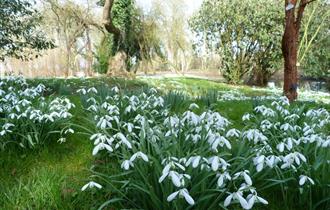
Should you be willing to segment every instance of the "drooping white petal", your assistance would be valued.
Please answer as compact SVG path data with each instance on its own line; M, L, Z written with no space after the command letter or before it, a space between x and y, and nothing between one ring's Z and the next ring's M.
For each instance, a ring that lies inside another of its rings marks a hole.
M224 207L226 207L230 205L233 197L233 194L229 194L231 195L227 196L224 202Z
M167 197L167 201L170 202L174 200L179 193L179 191L175 191L177 192L174 192Z
M181 184L179 174L177 172L171 171L170 174L169 174L173 183L176 187L181 187Z
M85 184L81 189L81 191L85 191L89 186L89 183Z
M257 200L261 203L267 205L268 205L268 201L261 197L257 196Z
M246 184L251 185L252 185L252 181L250 177L247 173L244 172L243 175L244 179L246 183Z
M188 204L192 205L196 204L195 203L194 199L190 196L187 190L188 189L182 189L180 192L187 202Z
M248 203L243 197L240 193L236 193L236 196L238 200L242 207L242 208L247 209L249 209L249 204Z

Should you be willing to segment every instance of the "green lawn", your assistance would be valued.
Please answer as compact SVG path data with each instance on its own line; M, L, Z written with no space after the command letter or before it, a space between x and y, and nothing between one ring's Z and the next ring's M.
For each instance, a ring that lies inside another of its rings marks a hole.
M82 193L80 189L86 182L91 173L89 171L95 161L91 153L93 146L89 139L84 134L75 134L74 137L70 138L64 143L53 142L50 144L36 150L20 150L16 148L9 147L8 150L0 152L0 209L8 210L13 209L96 209L99 204L96 199L93 199L94 194L89 192ZM139 79L133 80L100 78L87 80L75 79L68 80L56 79L40 79L30 80L29 82L34 84L43 83L51 89L46 94L64 95L68 96L77 105L74 111L74 121L78 124L84 123L84 112L81 107L79 98L75 93L78 88L85 86L96 86L101 90L99 94L107 94L107 90L105 87L117 85L130 92L137 92L152 87L159 87L164 93L165 101L176 105L172 112L180 112L192 102L195 102L206 109L209 108L218 111L233 122L236 127L242 127L241 117L244 113L252 111L256 103L254 100L238 101L217 101L215 95L217 91L239 91L250 97L272 94L264 89L258 90L249 87L241 86L233 86L205 80L184 78L164 79ZM319 107L325 107L330 111L330 106L326 104L307 103L308 106ZM181 97L177 97L176 91L180 91L186 94ZM330 98L325 97L328 101Z

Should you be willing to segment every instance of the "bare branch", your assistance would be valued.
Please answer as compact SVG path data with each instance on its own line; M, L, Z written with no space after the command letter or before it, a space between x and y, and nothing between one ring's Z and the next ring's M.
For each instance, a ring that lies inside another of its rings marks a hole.
M121 35L121 31L116 27L114 25L112 21L111 12L114 1L115 0L105 0L105 4L103 10L103 24L106 30L110 33L116 35L114 36L119 36Z
M311 3L317 0L301 0L300 4L299 5L297 16L295 23L296 31L299 31L301 24L302 19L304 12L306 6Z

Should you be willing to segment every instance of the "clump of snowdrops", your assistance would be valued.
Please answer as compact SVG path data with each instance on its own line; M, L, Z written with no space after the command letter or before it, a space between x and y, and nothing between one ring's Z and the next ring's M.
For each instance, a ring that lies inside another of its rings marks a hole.
M29 86L25 79L21 77L8 76L0 79L0 145L3 150L7 144L13 144L25 148L34 148L38 145L44 144L45 142L50 140L55 135L59 142L64 142L67 135L74 133L74 130L70 128L69 121L72 116L70 110L75 106L69 99L62 97L49 97L45 98L43 94L46 88L42 83L36 86Z
M321 169L329 173L329 157L327 153L330 139L324 128L330 124L329 113L324 109L307 111L297 108L291 108L285 98L272 102L272 107L260 106L256 107L254 113L245 114L242 120L246 122L246 127L242 130L234 129L230 121L217 112L209 110L203 111L195 104L191 104L183 113L170 113L170 107L165 107L164 98L159 95L155 89L150 89L148 93L142 93L138 95L127 95L115 86L106 98L97 96L98 91L94 88L78 90L83 96L85 108L89 113L94 129L87 129L94 146L92 154L103 163L94 165L90 182L82 187L83 191L92 188L98 189L101 197L110 195L109 199L102 204L100 208L110 205L119 208L150 209L202 209L239 208L243 209L262 208L270 204L266 196L271 197L268 191L273 190L283 194L285 203L288 197L303 196L308 192L312 202L311 188L319 183L312 173ZM288 186L293 187L295 195L285 194ZM317 205L325 205L321 197L318 201Z

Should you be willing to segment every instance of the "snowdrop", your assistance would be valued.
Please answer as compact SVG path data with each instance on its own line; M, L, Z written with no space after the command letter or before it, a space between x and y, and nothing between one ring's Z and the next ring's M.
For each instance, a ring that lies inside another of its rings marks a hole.
M240 131L236 129L231 129L227 132L226 136L227 138L230 137L236 137L236 138L240 137Z
M83 89L79 89L75 92L82 94L82 95L86 95L87 92L86 89L82 88Z
M247 209L252 209L255 203L261 203L265 205L268 205L268 201L261 197L257 195L257 193L254 188L250 189L251 194L249 194L246 198L246 199L248 203Z
M190 195L187 189L185 188L183 188L171 194L167 197L167 201L170 202L174 200L177 196L182 197L186 200L187 203L192 206L193 204L194 206L195 202L194 200Z
M249 129L249 130L244 132L243 135L243 137L248 139L249 141L253 141L255 145L256 144L260 142L264 142L263 143L268 140L266 136L261 133L258 129Z
M112 152L114 151L112 147L109 145L105 143L101 142L95 146L92 153L93 156L97 155L99 151L106 149L107 151Z
M140 151L132 155L132 157L130 159L131 162L134 162L136 158L140 158L146 162L150 161L149 160L147 155Z
M65 130L64 133L65 134L70 134L68 133L74 134L74 130L71 128L69 128Z
M292 152L294 153L290 153L283 157L282 162L283 160L283 164L281 165L281 169L290 168L296 169L296 167L294 165L295 162L298 166L301 164L301 160L302 162L306 162L307 161L305 156L302 154L298 152Z
M243 170L245 171L238 172L234 174L233 179L234 180L238 179L239 177L243 177L245 181L246 184L250 186L252 185L252 180L250 176L249 175L250 172L247 170Z
M248 202L247 201L243 196L243 192L242 191L238 191L233 193L232 193L227 196L224 202L224 207L226 207L230 205L233 201L238 201L243 209L250 209L249 206Z
M84 191L88 188L96 188L100 189L103 187L101 185L93 181L90 181L90 182L84 185L81 189L81 191Z
M199 106L195 103L193 103L189 105L189 110L199 109Z
M98 92L96 88L94 87L92 87L88 89L87 92L88 93L93 93L97 94Z
M119 92L119 88L116 86L115 86L112 88L111 89L112 92L117 93Z
M309 177L305 175L300 175L299 178L299 185L302 186L306 183L308 182L313 185L315 184L313 180Z
M230 174L226 171L222 173L218 173L217 176L218 178L217 183L218 187L222 187L221 188L225 186L225 182L226 180L230 181L231 179L231 178Z
M219 168L221 168L221 170L225 171L230 164L228 163L223 159L217 156L214 156L208 159L210 160L208 161L211 166L211 169L214 171L218 171Z

